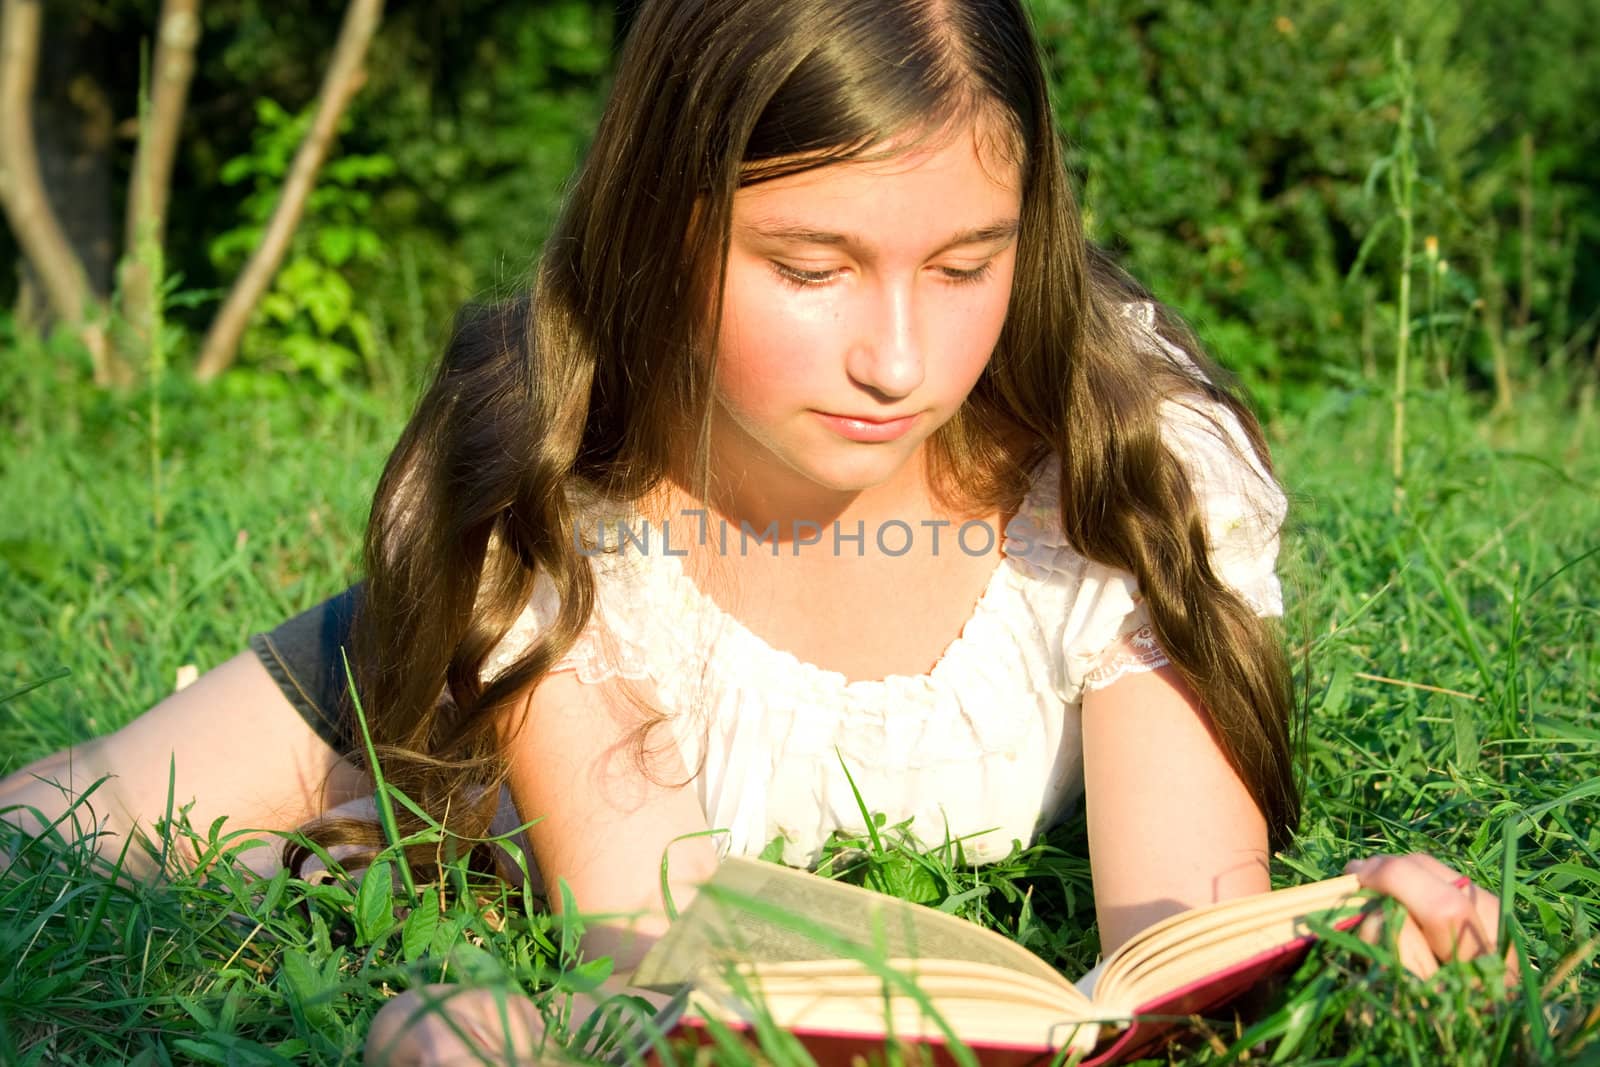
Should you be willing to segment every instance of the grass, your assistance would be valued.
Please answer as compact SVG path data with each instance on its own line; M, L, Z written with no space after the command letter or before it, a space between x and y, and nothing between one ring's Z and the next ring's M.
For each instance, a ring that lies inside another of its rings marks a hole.
M1519 995L1495 996L1494 964L1449 967L1429 985L1384 967L1385 950L1324 949L1280 989L1264 992L1248 1024L1222 1018L1170 1055L1179 1062L1492 1064L1600 1057L1600 975L1594 951L1600 920L1600 730L1590 713L1600 702L1600 426L1566 406L1556 382L1496 418L1459 391L1410 393L1406 498L1397 515L1389 475L1388 395L1330 391L1306 415L1268 427L1296 512L1283 568L1307 714L1305 827L1294 849L1273 863L1279 885L1337 873L1347 859L1375 851L1428 850L1505 897L1509 931L1533 965ZM22 347L0 364L0 499L7 501L0 533L0 774L61 746L119 727L171 690L180 665L212 666L241 649L246 636L343 587L353 576L366 501L405 405L393 396L321 398L247 377L208 392L169 380L158 396L116 402L67 384L57 353ZM458 980L547 992L553 1000L603 979L608 963L575 958L580 918L554 919L528 897L469 883L460 871L409 896L383 869L324 884L249 881L228 859L225 833L199 827L200 848L225 857L206 873L152 889L115 882L82 844L39 838L0 882L0 1063L337 1063L358 1059L367 1023L390 993L420 981ZM998 928L1073 973L1087 968L1098 950L1081 820L997 864L972 869L953 847L918 854L892 826L833 852L867 858L853 877ZM749 1058L725 1047L718 1063ZM142 413L161 411L159 434Z

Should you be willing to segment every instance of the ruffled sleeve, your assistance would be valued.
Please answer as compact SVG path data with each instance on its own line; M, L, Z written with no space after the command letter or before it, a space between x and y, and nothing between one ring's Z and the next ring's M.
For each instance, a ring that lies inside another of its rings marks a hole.
M1184 466L1203 513L1213 571L1263 617L1283 614L1281 587L1275 570L1279 547L1279 533L1287 513L1286 496L1259 459L1233 411L1198 397L1192 404L1169 400L1163 404L1163 439ZM1169 341L1157 330L1155 306L1146 300L1125 305L1123 312L1150 347L1197 375L1204 376L1187 352Z
M1236 592L1261 616L1280 616L1283 612L1281 586L1275 570L1280 545L1279 534L1287 512L1286 496L1258 459L1235 415L1227 409L1214 406L1203 412L1176 402L1167 403L1164 439L1185 467L1203 515L1212 567L1219 578Z
M1059 517L1059 469L1055 458L1047 457L1036 472L1033 491L1007 531L1006 553L1033 578L1029 601L1033 621L1057 656L1055 675L1058 696L1070 703L1133 672L1153 670L1171 662L1156 640L1137 580L1130 572L1087 559L1065 540ZM1212 405L1197 410L1172 401L1163 406L1163 438L1187 472L1201 509L1213 571L1261 616L1282 615L1281 589L1275 569L1286 506L1284 494L1256 457L1240 424L1229 410Z
M1034 485L1023 508L1007 527L1006 555L1029 576L1027 599L1032 620L1055 655L1053 679L1057 696L1068 704L1076 703L1087 690L1103 687L1132 670L1152 670L1169 662L1152 635L1136 579L1129 572L1088 559L1066 541L1059 519L1059 468L1053 457L1047 457L1035 474Z
M637 648L602 639L602 630L593 616L570 650L550 668L551 672L574 671L582 682L593 684L614 677L640 678L645 676L644 664ZM559 612L559 598L553 582L545 572L536 576L534 590L526 606L506 635L489 655L479 676L486 683L496 678L527 652L539 635L554 622Z
M1281 588L1275 568L1286 505L1284 494L1256 457L1236 417L1224 408L1213 409L1209 416L1175 403L1168 405L1163 437L1185 468L1202 511L1211 565L1218 577L1244 599L1259 616L1280 616L1283 612ZM1104 567L1101 575L1090 567L1088 595L1078 602L1086 621L1076 630L1078 644L1067 660L1069 675L1079 680L1082 693L1105 687L1132 672L1151 670L1169 663L1149 623L1149 615L1132 575ZM1114 635L1102 645L1099 640L1107 633Z

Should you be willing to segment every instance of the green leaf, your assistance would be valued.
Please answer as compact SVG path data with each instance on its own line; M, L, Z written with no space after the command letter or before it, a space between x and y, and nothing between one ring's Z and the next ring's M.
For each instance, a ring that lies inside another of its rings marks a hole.
M178 1006L205 1030L212 1030L217 1028L217 1021L215 1016L203 1005L192 998L177 995L174 999Z
M1475 772L1479 766L1479 755L1480 741L1478 727L1475 717L1476 711L1475 706L1464 701L1458 701L1454 709L1453 723L1454 729L1455 764L1463 772Z
M612 957L601 957L579 964L562 973L560 987L573 992L587 993L596 989L611 976L614 968Z
M343 374L357 364L357 356L344 346L302 333L296 333L282 338L279 344L282 353L296 369L311 373L320 383L331 387L337 385Z
M376 335L369 317L363 313L357 312L351 315L346 325L356 344L356 349L364 359L371 360L378 358L378 344Z
M406 919L402 931L402 957L408 963L414 962L426 954L433 942L440 925L438 886L429 886L423 895L421 900Z
M452 947L449 954L450 968L457 972L456 980L463 983L487 983L504 978L504 968L497 958L483 949L469 942L462 941Z
M309 954L299 950L285 950L280 974L286 987L287 998L302 1011L307 1021L314 1025L319 1025L332 1019L331 993L337 986L337 956L329 957L335 968L331 976L315 964Z
M961 908L969 904L987 897L991 891L991 887L986 885L979 885L958 893L953 894L937 903L938 910L953 914L958 913ZM1031 902L1024 900L1023 915L1027 916L1031 915Z
M461 923L459 919L442 915L427 947L427 954L443 958L448 956L461 935Z
M173 1041L174 1047L187 1054L187 1056L204 1063L225 1064L229 1062L229 1050L215 1041L199 1041L183 1038L178 1038Z
M1539 876L1545 888L1555 893L1565 893L1574 883L1585 883L1600 887L1600 871L1576 863L1559 863L1540 871Z
M1348 664L1341 663L1335 670L1325 694L1320 713L1325 716L1340 715L1348 708L1352 677L1352 672Z
M291 324L298 315L298 308L291 298L280 292L270 292L263 296L259 308L259 314L270 321L282 325Z
M884 888L892 895L912 902L931 905L940 900L945 894L944 887L932 872L921 864L903 860L895 862L887 862L882 865Z
M341 266L349 260L356 246L355 231L346 227L326 227L316 235L321 256L333 266Z
M787 841L786 837L781 834L772 839L762 850L757 858L766 862L781 863Z
M282 266L277 275L274 286L278 291L289 294L303 301L309 293L319 289L324 283L325 269L322 265L307 255L301 254L295 256Z
M8 689L0 691L0 706L50 682L70 676L71 672L65 666L54 670L39 678L21 683Z
M356 243L355 258L364 262L372 262L380 259L384 255L385 247L379 235L370 229L362 228L353 231Z
M35 539L7 538L0 541L0 562L17 571L28 580L42 584L53 580L66 564L67 556L59 545L51 541Z
M356 898L354 915L358 944L367 945L376 943L388 934L397 923L394 911L392 863L387 860L377 860L364 873Z
M1321 1003L1318 997L1303 994L1286 1008L1282 1022L1283 1034L1270 1062L1277 1064L1287 1062L1311 1033L1320 1016ZM1318 993L1326 995L1326 982L1318 982Z
M219 180L226 185L234 185L253 175L255 168L255 159L248 155L242 155L229 160L224 164L219 173Z
M353 294L347 282L332 271L324 271L315 286L307 286L301 294L305 306L323 337L332 336L348 319L353 303Z
M283 107L270 97L262 96L256 100L256 113L257 121L264 127L270 130L280 127L291 121L291 116Z
M266 886L259 908L259 914L266 915L273 914L288 884L289 872L288 868L280 868Z

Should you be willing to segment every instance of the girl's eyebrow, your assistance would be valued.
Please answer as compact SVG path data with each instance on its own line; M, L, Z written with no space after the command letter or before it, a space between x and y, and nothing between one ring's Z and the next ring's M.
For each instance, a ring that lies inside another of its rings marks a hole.
M806 225L779 218L757 220L742 227L755 236L779 241L865 249L867 244L854 235L818 230ZM988 243L1013 238L1019 230L1018 218L1006 218L982 226L953 234L938 251L966 245Z

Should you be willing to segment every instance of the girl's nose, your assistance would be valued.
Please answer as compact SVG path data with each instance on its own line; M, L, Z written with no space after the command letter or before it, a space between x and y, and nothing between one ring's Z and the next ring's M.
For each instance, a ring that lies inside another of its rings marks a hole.
M850 349L846 371L855 382L889 399L898 399L908 395L921 385L924 377L924 356L915 323L913 294L906 288L884 291L874 307L868 327L862 331Z

